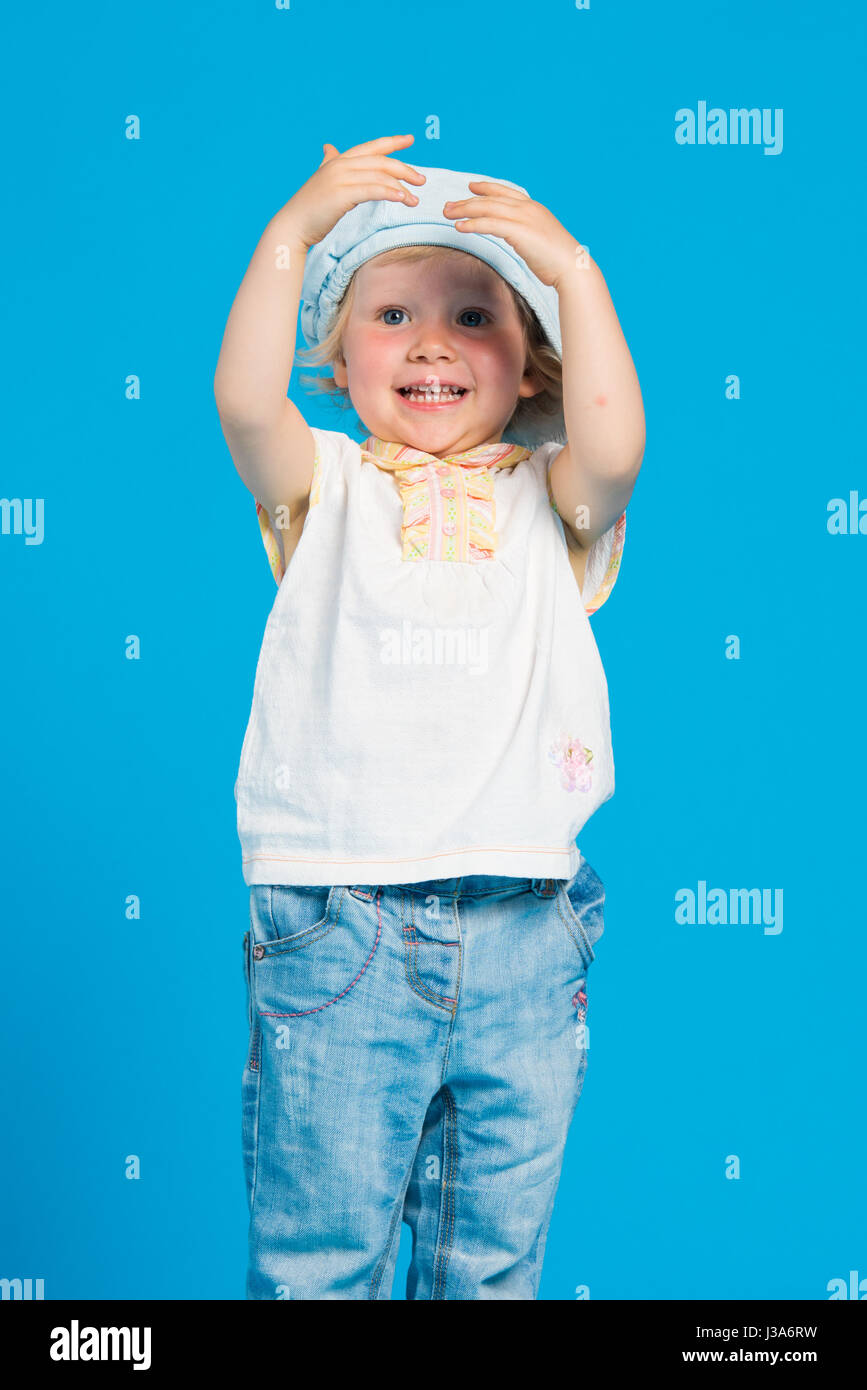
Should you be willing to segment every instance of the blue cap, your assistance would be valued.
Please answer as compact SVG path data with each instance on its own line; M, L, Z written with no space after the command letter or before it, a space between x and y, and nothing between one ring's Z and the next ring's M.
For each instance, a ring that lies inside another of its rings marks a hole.
M426 177L424 185L407 184L419 200L414 206L386 199L364 201L342 216L326 236L307 251L301 295L301 328L308 346L315 347L325 338L336 320L339 303L357 269L371 258L401 246L422 245L450 247L476 256L489 265L524 298L536 314L546 338L558 355L562 355L558 291L540 281L524 260L504 239L486 233L462 232L442 212L444 203L474 197L468 183L493 176L412 165ZM561 412L540 428L526 429L519 439L516 430L508 431L510 439L531 448L554 438L565 440L565 423ZM505 178L495 180L526 195L527 190Z

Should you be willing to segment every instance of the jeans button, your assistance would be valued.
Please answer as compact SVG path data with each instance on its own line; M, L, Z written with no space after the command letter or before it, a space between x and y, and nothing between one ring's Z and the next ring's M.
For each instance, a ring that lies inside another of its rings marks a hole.
M265 955L265 949L263 945L258 944L253 947L253 958L260 961Z

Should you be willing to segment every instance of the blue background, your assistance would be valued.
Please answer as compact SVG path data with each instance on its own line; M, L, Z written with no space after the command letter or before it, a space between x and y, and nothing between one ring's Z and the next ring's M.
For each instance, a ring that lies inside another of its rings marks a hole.
M262 633L275 593L250 495L233 468L213 401L213 374L230 305L265 223L319 165L325 140L342 149L380 135L414 131L409 162L488 172L524 184L590 251L603 270L640 377L647 415L648 450L629 509L622 569L612 596L592 621L610 686L618 792L591 820L580 846L607 885L606 928L592 973L590 1068L568 1144L539 1298L566 1301L584 1284L595 1299L828 1298L828 1280L867 1270L864 1103L864 536L828 534L828 501L867 487L863 439L863 12L853 3L591 3L439 3L431 14L394 3L161 3L141 6L43 4L10 20L3 96L6 298L3 496L45 498L44 544L0 535L3 609L3 1111L1 1276L44 1278L46 1298L244 1298L246 1211L240 1152L240 1081L247 1039L241 941L248 919L232 796ZM677 924L675 892L698 885L784 889L784 930ZM707 106L784 108L784 149L676 144L675 110ZM295 373L291 394L313 425L344 428L335 412L306 395ZM141 401L124 398L129 373L142 378ZM142 1179L126 1180L126 1155L140 1155ZM141 921L124 917L129 893L141 896ZM124 138L128 114L141 117L141 140ZM393 1291L403 1297L407 1228ZM141 661L123 655L130 633L141 637ZM725 399L725 377L740 377L741 399ZM727 635L740 636L741 659L725 659ZM424 139L429 114L440 117L440 141ZM727 1155L740 1156L740 1179L725 1179Z

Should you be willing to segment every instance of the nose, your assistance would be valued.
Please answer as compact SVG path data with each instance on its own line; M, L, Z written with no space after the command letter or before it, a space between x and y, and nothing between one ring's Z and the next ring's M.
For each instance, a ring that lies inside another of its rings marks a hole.
M408 354L412 360L437 360L444 359L452 362L457 354L451 345L447 326L442 319L423 321L419 326L417 337Z

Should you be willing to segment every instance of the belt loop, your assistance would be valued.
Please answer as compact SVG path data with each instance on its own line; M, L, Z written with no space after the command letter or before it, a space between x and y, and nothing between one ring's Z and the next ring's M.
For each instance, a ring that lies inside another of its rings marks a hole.
M349 890L352 895L358 898L362 898L366 901L371 901L376 895L379 890L379 886L373 885L374 886L357 884L350 886Z
M556 895L557 887L557 880L546 878L541 878L532 880L532 890L539 896L545 898L550 898Z

